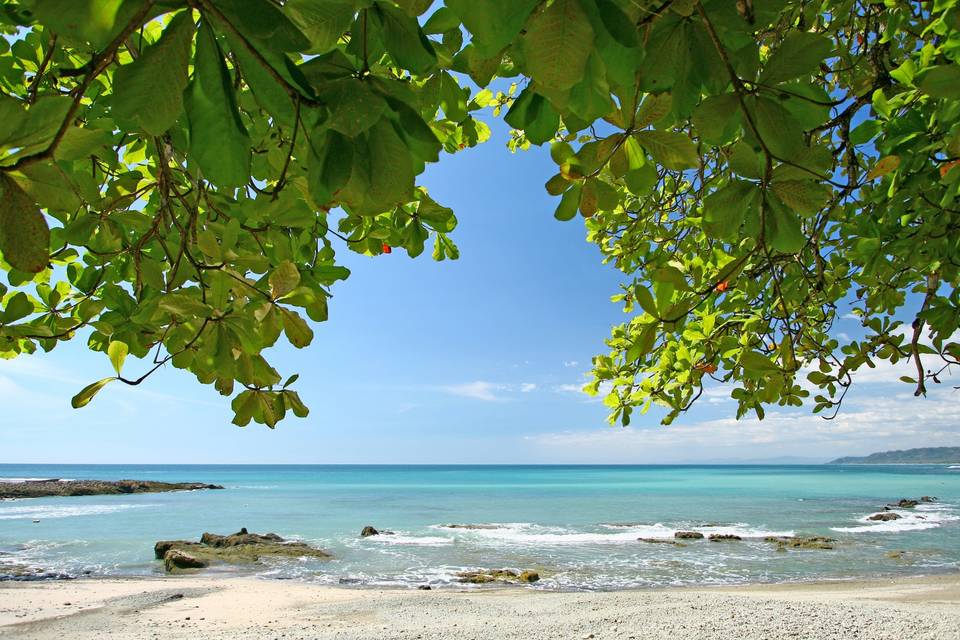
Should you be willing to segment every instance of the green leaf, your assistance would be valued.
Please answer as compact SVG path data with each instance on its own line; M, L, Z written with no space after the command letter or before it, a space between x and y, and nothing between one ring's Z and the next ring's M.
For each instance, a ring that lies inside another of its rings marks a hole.
M787 205L796 212L805 216L813 215L820 211L827 203L832 193L831 189L823 184L807 180L786 180L782 181L774 181L771 185L773 192Z
M779 370L777 366L766 356L759 352L751 350L745 350L741 352L740 363L744 368L753 372L766 373L774 372Z
M98 381L87 386L72 398L71 403L72 407L76 409L86 406L101 389L109 383L117 379L114 377L109 377Z
M248 39L258 41L263 47L275 52L301 52L312 46L307 38L281 9L269 0L216 0L216 7L224 13L230 23Z
M46 268L49 260L50 231L45 219L36 204L7 173L0 173L0 252L9 264L19 270L30 273L37 273Z
M410 154L403 141L397 133L390 121L383 119L371 128L368 138L369 170L369 185L362 208L365 212L372 213L381 212L412 200L415 177Z
M715 191L704 199L703 206L704 232L709 236L731 242L736 241L740 236L740 229L748 212L755 210L759 201L759 192L755 184L740 180L733 180L722 188Z
M769 245L778 251L785 253L796 253L803 249L807 241L806 237L803 233L800 219L798 215L777 201L775 197L769 197L767 201L766 235Z
M138 0L33 0L30 4L30 8L35 18L60 36L69 38L76 41L89 43L94 50L99 50L105 47L142 6L142 2Z
M472 36L472 44L481 58L492 58L513 41L520 32L532 10L539 4L541 0L486 0L482 3L475 0L446 0L445 4L459 16L466 29Z
M379 2L374 5L374 14L381 23L383 41L386 48L398 65L416 74L424 75L434 68L437 62L436 54L430 42L423 33L417 20L383 2Z
M645 98L636 115L636 120L634 124L635 128L643 128L665 117L670 111L672 104L672 94L664 92L659 94L650 94Z
M568 221L574 218L580 206L581 194L582 188L580 183L576 183L564 193L554 215L557 220L564 221Z
M327 123L328 127L350 137L355 137L367 130L379 121L387 106L385 100L371 90L368 83L355 78L346 78L328 83L320 93L320 100L330 107L330 117Z
M637 140L653 157L657 162L668 169L675 170L691 169L699 166L700 161L696 146L686 135L677 132L650 130L644 130L634 134Z
M955 63L945 65L935 66L924 72L918 86L922 92L935 98L944 98L954 100L960 99L960 65Z
M221 187L233 188L245 185L250 178L250 164L251 160L250 141L240 117L232 83L214 34L209 24L203 22L198 34L194 65L194 76L187 90L185 104L190 126L190 154L196 161L205 177Z
M568 89L578 83L583 77L594 39L594 31L578 0L555 0L552 4L540 10L532 16L527 25L527 31L522 40L527 72L533 80L545 87L553 89Z
M297 348L302 348L308 346L312 341L314 335L312 330L303 318L297 313L286 309L282 309L284 331L290 343Z
M635 23L620 8L614 0L596 0L597 9L605 29L620 45L631 48L638 46L638 32Z
M346 185L350 178L352 172L354 148L350 139L335 131L331 130L324 135L316 136L314 143L310 145L311 151L308 169L308 183L311 195L319 207L336 200L336 193ZM323 154L318 158L317 153Z
M6 304L0 317L0 321L4 324L11 324L35 312L35 305L23 291L16 293L10 297Z
M527 138L532 144L543 144L555 136L560 123L560 116L546 99L528 87L517 98L504 118L505 121L513 127L524 130Z
M159 136L168 130L183 111L183 92L189 82L188 65L194 32L194 25L190 10L185 10L175 15L157 42L146 49L140 57L129 64L119 67L114 74L114 96L112 113L119 126L126 129L141 129L151 135Z
M776 158L782 160L791 160L802 152L805 147L802 136L802 128L793 116L782 106L777 102L767 97L760 97L755 102L755 120L758 131L764 143Z
M739 128L740 123L739 112L739 101L735 94L723 94L708 97L697 107L692 116L692 121L702 140L712 144L723 145L733 140Z
M284 10L310 42L309 48L304 53L316 55L326 53L335 47L338 41L349 28L354 18L355 10L353 3L328 2L321 0L288 0L284 5Z
M129 348L126 343L119 341L111 341L108 346L107 353L113 367L118 376L120 375L124 362L129 352Z
M768 61L758 79L759 84L774 85L796 78L813 75L817 72L819 65L827 59L833 52L833 44L831 40L824 36L804 31L791 31Z
M295 289L300 282L301 278L299 271L296 266L292 262L285 260L278 265L271 273L269 277L269 282L271 289L271 294L274 300L281 298Z

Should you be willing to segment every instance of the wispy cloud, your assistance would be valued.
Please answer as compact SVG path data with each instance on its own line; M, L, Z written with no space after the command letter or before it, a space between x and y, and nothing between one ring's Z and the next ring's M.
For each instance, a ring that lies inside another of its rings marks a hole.
M575 360L571 360L569 361L565 361L563 362L563 366L569 368L577 367L579 364L579 362Z
M659 426L570 430L528 436L525 440L547 459L571 462L666 462L682 460L713 459L797 455L824 458L898 448L960 445L960 392L947 387L931 391L928 398L916 398L910 393L866 397L850 403L831 422L805 411L768 412L766 420L723 418L663 427Z
M452 395L490 402L502 401L506 399L501 393L508 390L507 385L500 384L487 381L476 381L467 383L448 385L443 385L435 387L436 390Z
M522 393L530 393L537 390L538 384L526 382L528 383L521 383L518 390Z

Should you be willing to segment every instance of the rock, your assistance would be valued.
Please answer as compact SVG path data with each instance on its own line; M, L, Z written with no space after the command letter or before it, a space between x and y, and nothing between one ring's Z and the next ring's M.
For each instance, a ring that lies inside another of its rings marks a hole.
M891 521L900 519L902 517L900 515L894 512L890 511L883 512L877 513L867 517L867 520L874 521Z
M429 585L420 585L416 588L419 590L432 590L432 587Z
M908 499L902 499L893 506L895 506L904 509L916 507L920 503L916 500Z
M0 482L0 499L13 499L55 496L78 496L188 491L207 489L224 489L219 485L196 483L172 483L152 481L123 480L115 481L93 480L71 480L48 479L39 481L17 482Z
M647 543L658 544L664 544L675 545L679 544L675 540L671 540L655 538L650 538L642 537L637 539L638 541Z
M179 567L175 561L168 561L172 553L176 552L204 563L202 567L217 563L238 564L256 563L264 556L309 557L325 560L332 557L329 553L300 542L290 542L273 533L261 534L249 533L245 528L238 532L227 535L204 533L200 542L177 540L158 541L154 547L155 557L162 558L168 571L185 568L198 568L196 567Z
M703 533L690 531L679 531L674 534L675 539L702 539L705 537Z
M507 569L496 569L494 570L466 571L455 574L459 582L474 584L481 584L493 582L519 582L530 583L538 581L540 577L538 573L534 571L524 571L519 574L513 570Z
M360 537L368 537L378 535L381 533L372 526L367 525L363 528L360 534Z
M155 558L163 560L167 552L174 547L183 548L198 545L198 543L180 540L169 540L165 541L158 541L154 547Z
M938 501L938 497L927 496L923 496L918 500L922 503L933 503Z
M175 549L169 549L164 556L164 565L167 572L174 573L183 570L203 568L209 566L209 562L188 553Z
M714 542L735 541L741 541L742 539L740 536L732 534L709 534L709 540Z
M777 551L785 551L788 549L813 549L830 550L834 549L835 539L821 536L793 537L783 537L767 536L764 541L777 544Z
M903 559L904 552L899 550L895 550L886 552L885 556L890 559L894 559L898 560Z

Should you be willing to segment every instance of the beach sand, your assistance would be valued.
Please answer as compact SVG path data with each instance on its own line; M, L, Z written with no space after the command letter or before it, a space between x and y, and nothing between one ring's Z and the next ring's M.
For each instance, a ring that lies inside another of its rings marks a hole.
M0 637L22 640L123 638L132 640L161 638L228 639L402 638L407 639L618 639L825 639L892 640L935 639L960 640L960 573L943 576L857 582L579 593L540 591L523 587L469 590L439 589L434 591L354 589L245 577L204 576L0 583Z

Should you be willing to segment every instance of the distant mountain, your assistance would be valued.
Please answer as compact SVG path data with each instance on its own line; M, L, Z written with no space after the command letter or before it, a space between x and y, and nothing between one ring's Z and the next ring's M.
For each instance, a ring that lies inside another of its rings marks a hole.
M917 448L874 453L864 457L841 457L827 464L960 464L960 447L933 447L931 448Z

